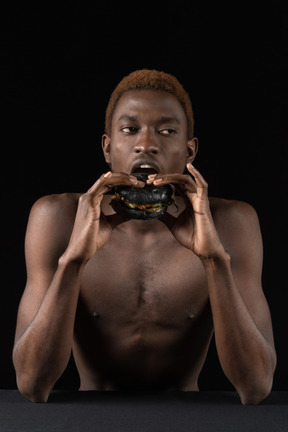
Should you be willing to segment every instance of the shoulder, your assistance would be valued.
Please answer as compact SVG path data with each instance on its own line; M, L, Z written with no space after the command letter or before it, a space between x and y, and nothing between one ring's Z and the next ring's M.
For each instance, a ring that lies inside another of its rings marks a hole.
M233 200L228 200L216 198L211 198L209 201L212 215L217 231L227 250L245 249L252 248L257 248L258 253L262 247L262 238L258 216L254 208L249 204L245 202Z
M257 214L255 210L251 205L247 203L242 201L222 199L218 198L211 198L209 199L211 211L213 218L216 223L226 223L228 222L233 223L244 224L253 222L258 224L258 218Z
M70 215L75 215L77 209L79 197L82 195L79 193L64 193L62 194L53 194L44 196L38 199L33 205L29 216L43 216L51 218L58 217L62 215L66 217Z
M62 194L55 194L42 197L36 201L32 207L30 212L26 235L26 241L30 241L36 238L40 241L49 241L49 239L58 243L61 239L66 242L70 237L73 227L78 205L78 201L81 194L73 193L66 193Z

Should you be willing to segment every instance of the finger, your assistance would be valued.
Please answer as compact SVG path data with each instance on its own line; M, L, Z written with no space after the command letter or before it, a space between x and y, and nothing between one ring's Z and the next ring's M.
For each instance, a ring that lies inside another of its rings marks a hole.
M107 183L110 187L121 186L130 186L139 188L143 188L145 186L145 182L141 180L140 180L135 176L133 174L129 174L122 172L116 172L118 173L113 173L112 175L107 182Z
M208 185L204 178L196 168L190 163L189 163L186 165L188 170L194 177L197 184L202 184L202 185L207 187Z
M90 188L89 188L87 192L91 194L93 194L93 193L101 188L101 186L105 185L105 180L111 177L112 173L113 172L109 171L105 173L93 184L94 185Z
M148 184L152 184L152 183L157 186L161 184L161 185L168 184L174 184L185 183L187 180L185 175L177 174L160 174L162 173L158 174L149 175L147 182Z
M195 180L197 187L197 197L198 195L201 199L202 198L207 194L208 184L198 170L190 163L189 162L186 166L188 170L193 176Z
M179 192L196 192L197 187L196 183L190 175L184 174L156 174L149 176L147 183L153 184L156 186L162 186L166 184L173 184Z
M122 185L126 185L140 188L145 186L145 183L143 181L139 181L135 176L124 173L113 173L110 171L102 175L87 192L91 194L102 193L106 193L116 186Z

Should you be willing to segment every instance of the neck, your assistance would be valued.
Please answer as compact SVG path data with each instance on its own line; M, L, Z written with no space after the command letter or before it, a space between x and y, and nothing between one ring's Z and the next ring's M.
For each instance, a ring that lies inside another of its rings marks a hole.
M134 236L155 236L155 234L159 234L167 229L163 223L156 219L152 220L130 220L119 225L117 228L121 231Z

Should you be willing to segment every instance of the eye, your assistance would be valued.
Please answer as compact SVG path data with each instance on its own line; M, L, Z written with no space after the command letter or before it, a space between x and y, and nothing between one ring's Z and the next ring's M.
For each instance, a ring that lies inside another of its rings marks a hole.
M176 130L171 128L166 128L168 129L162 129L158 132L162 135L166 136L170 136L176 134Z
M125 134L134 134L139 130L136 127L132 126L125 126L121 128L121 131Z

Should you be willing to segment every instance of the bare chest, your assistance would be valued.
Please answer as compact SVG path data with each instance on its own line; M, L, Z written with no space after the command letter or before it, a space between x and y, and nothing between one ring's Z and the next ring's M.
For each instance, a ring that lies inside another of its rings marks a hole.
M154 244L149 247L141 246L137 243L107 244L87 265L83 275L81 295L86 304L89 315L110 319L117 319L118 323L136 320L141 320L160 325L176 325L188 318L193 318L199 315L207 302L208 297L204 270L200 261L193 253L181 247L175 242L171 240L160 245Z
M83 383L83 387L91 388L91 375L98 383L98 374L108 376L117 388L130 380L142 385L149 383L154 386L158 379L166 383L174 380L179 385L179 376L185 375L191 388L197 388L197 377L200 371L211 336L212 326L206 281L203 266L195 255L169 239L153 245L140 245L138 241L122 243L112 242L101 249L87 265L83 274L75 326L75 336L74 355Z

